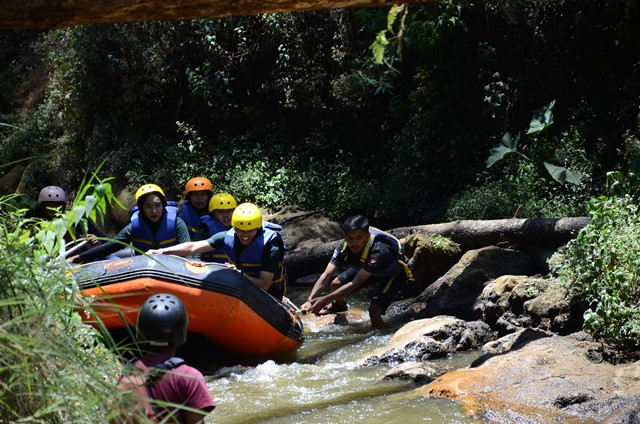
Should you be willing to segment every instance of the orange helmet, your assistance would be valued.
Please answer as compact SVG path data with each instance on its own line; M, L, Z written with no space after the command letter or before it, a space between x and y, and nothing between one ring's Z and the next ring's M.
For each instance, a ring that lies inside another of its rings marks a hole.
M211 182L207 178L201 177L194 177L187 181L184 192L185 198L190 192L195 191L201 191L205 190L213 194L213 186Z

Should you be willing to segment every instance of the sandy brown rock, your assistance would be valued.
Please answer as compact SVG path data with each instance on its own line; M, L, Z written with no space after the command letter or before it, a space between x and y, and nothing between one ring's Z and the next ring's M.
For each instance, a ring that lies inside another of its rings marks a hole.
M538 328L544 330L550 330L563 335L572 333L581 329L583 321L582 314L585 308L580 309L577 305L572 305L558 285L550 280L534 277L506 275L497 278L486 286L474 305L474 311L477 318L487 323L501 335L505 335L526 328Z
M503 346L504 353L491 352L478 359L472 367L461 369L445 374L418 390L422 395L444 397L459 401L472 416L497 422L528 422L545 423L568 422L632 422L640 404L640 362L618 365L614 365L597 360L600 346L581 333L569 336L556 336L544 337L537 331L528 336L516 337L515 342Z

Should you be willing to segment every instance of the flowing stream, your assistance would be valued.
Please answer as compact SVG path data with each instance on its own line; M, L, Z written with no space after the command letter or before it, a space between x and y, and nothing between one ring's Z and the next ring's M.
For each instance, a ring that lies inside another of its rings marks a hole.
M313 325L314 317L305 317L305 339L302 346L285 359L251 361L227 359L224 364L207 362L197 365L205 375L218 407L206 418L209 423L351 423L365 420L370 424L424 422L443 423L469 423L473 420L466 416L457 404L449 400L418 397L413 390L418 386L413 382L381 379L391 366L363 367L358 362L367 354L386 344L398 328L375 330L370 329L365 294L349 297L351 307L348 315L350 322L341 324ZM455 354L432 362L441 368L451 370L466 366L478 356L477 352ZM287 295L299 306L308 288L292 287ZM384 319L393 321L394 311L393 304Z

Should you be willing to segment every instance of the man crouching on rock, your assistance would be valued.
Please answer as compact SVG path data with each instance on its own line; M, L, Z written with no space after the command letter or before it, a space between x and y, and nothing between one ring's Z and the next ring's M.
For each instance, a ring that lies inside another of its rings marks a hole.
M346 219L343 223L342 228L344 239L335 249L332 257L325 270L315 283L307 301L301 307L303 313L312 312L319 315L325 315L345 311L349 308L344 297L359 288L371 278L379 281L379 285L370 303L369 312L372 328L384 327L382 316L411 274L402 245L396 237L370 226L367 218L362 215L356 215ZM348 268L332 280L330 286L330 293L324 296L318 296L333 276L335 271L341 268Z

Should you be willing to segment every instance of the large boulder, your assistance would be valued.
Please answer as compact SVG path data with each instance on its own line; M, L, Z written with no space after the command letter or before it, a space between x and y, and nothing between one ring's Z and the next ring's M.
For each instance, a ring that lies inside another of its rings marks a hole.
M417 391L424 396L443 397L456 400L476 419L497 422L534 422L539 423L584 422L637 423L640 416L640 361L626 364L613 365L602 360L602 345L581 332L566 336L559 336L535 330L522 330L483 348L483 355L469 367L444 374Z
M541 278L508 275L499 277L484 287L483 292L474 304L474 310L476 317L490 325L501 336L526 328L535 328L554 331L560 334L567 334L580 330L582 325L582 311L567 299L564 292L553 281Z
M445 274L424 290L415 300L403 305L404 312L419 318L431 317L439 315L451 315L467 321L471 321L477 319L474 313L474 305L482 293L484 287L498 277L505 275L530 275L533 270L533 263L527 254L519 251L491 246L466 252L457 263Z
M342 236L341 226L338 223L317 212L302 211L292 210L288 208L271 215L265 215L265 219L282 225L283 227L281 234L286 244L288 251L294 251L300 248L313 246L333 241L335 247Z
M27 162L22 162L13 166L9 171L5 173L0 176L0 195L4 195L13 194L20 191L18 189L21 183L24 172L27 167Z
M439 235L431 234L416 233L409 236L404 240L404 245L405 253L410 260L412 270L413 278L416 283L412 286L416 293L407 293L407 295L416 296L437 279L444 274L460 259L462 252L459 245L448 239Z
M363 365L372 366L382 364L397 364L405 362L420 361L442 357L453 352L475 349L495 337L495 334L488 325L479 321L468 322L449 316L439 316L437 317L413 321L405 325L398 330L386 346L376 350L361 361Z

